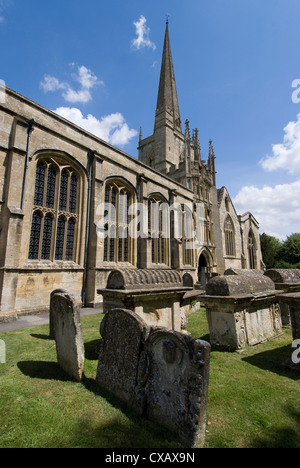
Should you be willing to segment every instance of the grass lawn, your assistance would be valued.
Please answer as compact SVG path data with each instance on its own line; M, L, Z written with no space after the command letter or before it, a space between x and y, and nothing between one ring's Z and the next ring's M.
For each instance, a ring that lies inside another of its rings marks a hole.
M6 343L6 364L0 364L0 448L141 448L182 448L174 437L156 425L137 416L119 401L95 387L95 380L97 364L96 346L100 339L99 328L102 315L81 317L86 350L85 379L82 383L71 382L57 364L55 342L48 338L48 325L0 334L0 339ZM289 329L280 338L251 348L243 354L212 351L205 448L239 447L300 448L300 375L285 369L280 365L292 354L292 337ZM205 310L190 314L188 329L194 337L209 340Z

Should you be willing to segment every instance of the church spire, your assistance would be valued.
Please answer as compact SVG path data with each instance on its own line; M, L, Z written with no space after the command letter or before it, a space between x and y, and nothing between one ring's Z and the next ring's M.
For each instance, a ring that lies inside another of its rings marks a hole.
M156 119L155 124L156 128L166 124L166 122L176 130L182 132L181 122L175 77L169 35L168 19L167 19L163 53L160 78L159 88L156 112Z

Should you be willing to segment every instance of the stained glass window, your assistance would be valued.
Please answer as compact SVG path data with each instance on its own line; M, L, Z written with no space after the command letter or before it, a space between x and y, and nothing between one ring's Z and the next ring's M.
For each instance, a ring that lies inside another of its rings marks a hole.
M64 216L60 216L58 220L57 228L56 243L56 250L55 259L59 260L63 260L64 241L65 239L65 230L66 220Z
M55 169L51 164L48 168L47 192L46 199L46 207L49 208L54 208L55 195L56 177L57 173Z
M78 221L79 179L71 167L67 168L65 163L63 169L59 171L59 163L50 158L37 162L34 201L34 206L40 206L41 210L33 210L31 232L28 256L30 260L66 260L70 261L74 260L75 244L75 237Z
M60 193L59 206L59 210L64 211L66 211L67 207L68 186L68 182L69 176L67 170L63 170L61 174L61 180Z
M69 202L69 212L72 213L76 213L77 199L77 178L75 174L72 174L71 179L70 193Z
M31 233L29 251L29 259L34 260L38 259L39 252L40 236L41 229L42 213L38 211L34 211L32 220Z
M230 218L227 218L226 222L225 223L225 239L226 255L231 256L235 256L235 245L234 230L232 222Z
M74 242L75 230L76 222L74 218L70 218L68 224L67 238L66 247L66 260L69 261L73 260Z
M168 240L169 236L167 235L169 218L169 212L168 205L161 200L162 199L155 198L150 200L149 203L149 221L148 219L149 224L152 246L151 245L152 257L152 263L157 264L168 264Z
M44 223L43 238L42 244L41 259L46 260L50 260L51 241L52 237L53 217L50 213L46 214L46 215L44 219Z
M126 189L111 184L106 186L105 193L105 216L107 221L105 227L104 254L104 261L117 262L129 262L129 244L130 246L128 227L129 218L128 213L130 196Z
M34 205L37 206L43 206L44 191L45 177L46 168L46 164L42 162L37 163L36 176L35 188Z
M249 262L249 268L251 269L255 269L256 267L256 253L254 237L252 231L250 231L248 237L248 244Z

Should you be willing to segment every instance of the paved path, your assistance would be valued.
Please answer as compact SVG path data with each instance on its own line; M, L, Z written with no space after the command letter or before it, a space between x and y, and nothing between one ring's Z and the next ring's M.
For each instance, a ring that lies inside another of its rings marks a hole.
M18 319L11 322L6 322L0 323L0 333L3 332L14 330L29 328L41 325L48 324L49 322L49 313L44 314L36 315L28 315L19 317ZM98 308L84 308L80 309L80 315L82 316L89 315L93 315L97 314L102 313L102 307Z

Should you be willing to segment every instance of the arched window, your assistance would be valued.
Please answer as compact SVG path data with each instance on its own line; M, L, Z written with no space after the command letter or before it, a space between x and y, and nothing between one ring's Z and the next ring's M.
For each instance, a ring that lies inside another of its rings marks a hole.
M249 231L248 240L248 245L249 263L249 268L252 269L256 269L256 248L255 239L252 230Z
M152 264L169 264L169 248L170 228L169 224L170 220L170 213L168 204L159 196L152 196L148 202L148 211L149 237L151 237L151 248Z
M115 182L110 182L106 184L105 193L105 216L106 220L105 229L104 252L104 261L111 262L128 262L133 263L133 241L129 235L129 216L128 211L133 198L131 193L128 188L121 183Z
M230 217L228 217L225 222L224 230L225 234L225 242L226 256L235 256L236 254L235 241L235 235L233 223Z
M183 204L181 207L181 219L182 227L181 225L182 235L182 240L183 262L184 265L194 265L194 243L193 234L194 230L193 215L191 209L187 205Z
M79 217L79 179L78 175L70 165L52 158L37 161L34 200L28 259L33 260L48 260L53 261L57 260L76 261L74 253L75 240L77 233L77 228Z

